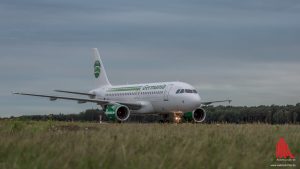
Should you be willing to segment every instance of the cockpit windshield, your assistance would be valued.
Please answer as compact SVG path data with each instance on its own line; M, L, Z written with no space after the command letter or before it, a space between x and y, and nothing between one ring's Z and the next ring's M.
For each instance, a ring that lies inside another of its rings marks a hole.
M185 93L199 93L194 89L178 89L176 92L176 94Z
M193 93L193 90L189 89L185 89L185 93Z

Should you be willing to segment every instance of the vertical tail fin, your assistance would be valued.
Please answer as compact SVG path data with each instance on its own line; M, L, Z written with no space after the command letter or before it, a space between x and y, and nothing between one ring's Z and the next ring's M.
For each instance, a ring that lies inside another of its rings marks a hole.
M95 61L94 64L94 76L98 82L99 87L102 86L109 86L111 85L107 77L106 71L105 70L104 65L100 57L100 55L97 48L93 48L92 51L93 49L94 61Z

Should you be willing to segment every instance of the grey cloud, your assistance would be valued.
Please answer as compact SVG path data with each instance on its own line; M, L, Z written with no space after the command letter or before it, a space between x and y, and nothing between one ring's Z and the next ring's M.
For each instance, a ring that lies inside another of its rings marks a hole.
M50 110L56 113L63 112L77 112L93 105L77 105L73 103L56 103L30 98L26 99L13 96L9 93L14 90L48 93L57 88L87 91L95 86L92 75L90 47L99 47L109 76L113 84L178 80L190 83L198 88L204 100L232 97L234 105L287 104L293 104L299 101L299 51L300 41L299 2L294 0L239 1L235 0L202 1L154 1L142 2L137 0L125 1L90 1L70 0L64 1L52 0L36 1L38 0L18 1L5 0L0 2L0 13L1 17L0 28L0 79L0 102L1 112L7 112L6 115Z

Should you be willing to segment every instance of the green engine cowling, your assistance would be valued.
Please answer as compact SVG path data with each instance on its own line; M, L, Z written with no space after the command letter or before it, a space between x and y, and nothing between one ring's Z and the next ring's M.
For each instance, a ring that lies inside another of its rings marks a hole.
M192 121L198 123L199 123L204 121L206 117L206 113L204 109L202 108L198 108L196 109L192 112L188 112L184 113L183 118L186 121Z
M116 120L120 122L126 121L129 117L130 115L130 111L128 107L120 104L110 104L106 106L105 113L108 119L112 121L115 121Z

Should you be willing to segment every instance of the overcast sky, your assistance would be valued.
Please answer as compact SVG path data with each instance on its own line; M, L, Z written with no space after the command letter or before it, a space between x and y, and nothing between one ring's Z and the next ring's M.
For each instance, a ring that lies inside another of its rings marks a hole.
M0 116L6 116L28 114L71 113L77 113L89 108L96 108L95 104L79 104L69 101L61 101L51 102L46 99L12 95L11 91L35 92L45 94L54 94L53 89L61 89L76 90L85 92L96 86L93 77L91 48L95 47L99 48L107 73L112 84L116 84L165 81L184 81L196 87L204 100L233 99L232 105L246 105L297 104L300 100L300 2L296 0L253 0L249 1L231 0L171 0L167 1L157 0L148 1L132 0L111 0L107 1L95 0L84 1L80 0L0 0L0 9Z

